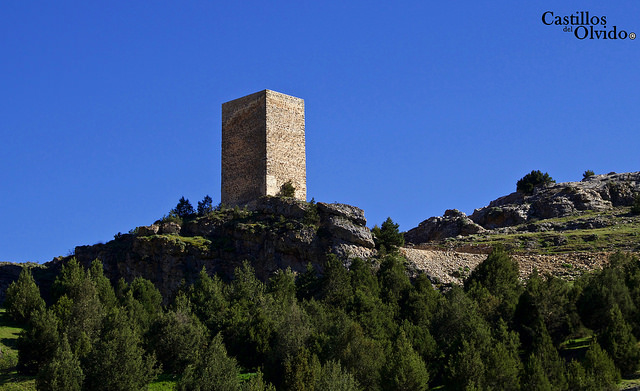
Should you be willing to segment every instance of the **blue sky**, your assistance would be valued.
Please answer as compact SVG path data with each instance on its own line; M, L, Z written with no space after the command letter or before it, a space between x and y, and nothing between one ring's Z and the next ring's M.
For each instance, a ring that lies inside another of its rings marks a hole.
M267 88L305 99L306 110L308 196L316 201L349 203L363 208L371 226L390 216L405 230L452 207L469 214L496 198L514 191L517 179L534 169L544 170L558 181L579 181L587 168L598 173L640 171L638 152L640 113L640 40L580 39L560 26L542 24L543 12L564 16L587 10L591 16L606 16L606 29L640 33L640 2L552 1L520 2L508 1L394 2L358 1L315 2L129 1L56 2L0 1L0 182L0 260L44 262L69 253L75 246L109 241L116 234L161 219L184 195L195 204L209 193L217 204L220 198L221 103Z

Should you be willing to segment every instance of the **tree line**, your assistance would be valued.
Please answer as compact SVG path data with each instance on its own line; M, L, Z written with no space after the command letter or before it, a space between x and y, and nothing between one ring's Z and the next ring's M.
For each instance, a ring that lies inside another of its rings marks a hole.
M410 279L404 260L396 250L398 237L391 234L395 226L389 221L377 238L383 254L373 262L354 259L347 268L340 259L330 255L320 274L311 264L303 274L281 269L265 282L258 280L249 262L236 269L234 280L225 281L202 270L194 284L180 288L165 306L159 291L145 278L110 283L97 259L87 270L73 259L65 264L53 285L51 302L45 304L28 269L7 289L5 306L12 317L26 326L18 342L18 371L35 376L38 390L142 390L160 373L177 375L177 390L425 390L439 386L447 390L614 390L622 375L632 374L639 368L640 265L636 256L617 252L604 269L588 273L572 282L534 272L526 281L519 280L518 265L504 249L496 248L469 276L463 285L437 291L424 273Z

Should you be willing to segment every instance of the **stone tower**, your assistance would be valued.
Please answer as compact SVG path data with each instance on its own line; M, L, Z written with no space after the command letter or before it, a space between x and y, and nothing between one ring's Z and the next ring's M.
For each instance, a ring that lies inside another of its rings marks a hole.
M265 195L276 195L285 182L290 181L295 188L295 198L306 201L306 172L304 100L270 90L264 90L247 96L222 104L222 161L221 202L229 206L246 205Z

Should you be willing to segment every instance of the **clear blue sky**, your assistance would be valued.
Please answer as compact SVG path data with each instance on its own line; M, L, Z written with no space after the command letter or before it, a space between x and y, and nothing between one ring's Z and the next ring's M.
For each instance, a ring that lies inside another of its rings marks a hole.
M405 230L452 207L467 213L515 190L516 181L534 168L548 172L558 181L580 180L586 168L597 173L639 171L640 83L640 40L580 40L560 26L542 24L543 12L564 16L587 10L591 16L606 16L606 29L640 33L640 1L623 1L450 2L304 1L153 1L0 1L0 260L45 262L80 245L104 242L139 225L149 225L168 212L183 194L195 204L208 194L220 202L221 103L267 88L305 99L308 195L318 201L351 203L364 209L371 227L390 216Z

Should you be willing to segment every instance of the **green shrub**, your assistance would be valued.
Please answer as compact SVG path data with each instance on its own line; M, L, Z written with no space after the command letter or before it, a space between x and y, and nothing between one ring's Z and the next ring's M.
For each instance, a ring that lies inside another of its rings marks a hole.
M282 184L282 185L278 194L279 197L284 197L293 198L295 195L295 190L296 190L291 181L292 180L289 180Z
M586 179L595 175L594 171L590 170L586 170L583 174L583 179Z
M517 191L526 194L532 194L535 187L548 184L555 183L555 180L547 173L543 173L538 170L533 170L522 178L517 182Z

